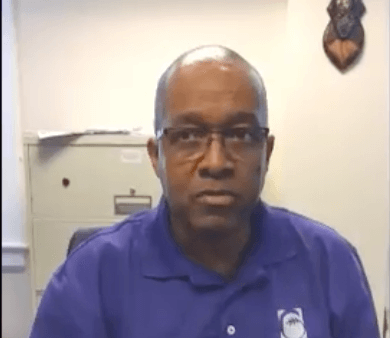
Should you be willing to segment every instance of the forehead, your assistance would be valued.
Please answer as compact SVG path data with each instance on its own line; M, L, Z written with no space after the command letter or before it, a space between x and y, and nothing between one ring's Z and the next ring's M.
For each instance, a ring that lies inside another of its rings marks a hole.
M235 62L215 61L209 61L183 66L176 70L171 77L167 88L166 105L166 118L172 122L183 120L190 116L198 118L208 123L222 123L229 119L239 116L249 119L252 114L252 119L256 121L257 111L257 94L250 80L246 66Z

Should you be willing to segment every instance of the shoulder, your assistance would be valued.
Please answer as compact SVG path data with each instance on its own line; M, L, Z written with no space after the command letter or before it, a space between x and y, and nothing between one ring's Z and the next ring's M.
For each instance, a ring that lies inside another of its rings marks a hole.
M87 266L86 261L91 269L100 269L105 265L109 265L115 261L118 263L122 262L125 264L124 260L133 260L147 247L146 243L148 240L151 230L151 226L156 220L156 209L143 211L133 215L129 216L122 221L99 231L93 234L81 243L71 252L57 272L58 273L81 264Z
M276 225L275 232L289 239L285 242L290 244L295 250L299 264L318 272L321 277L322 282L335 299L345 297L337 291L343 292L347 289L356 296L362 296L363 294L370 298L370 294L368 282L363 266L356 248L345 238L335 230L324 224L304 216L283 208L271 207L267 207L270 219L270 226Z
M299 252L315 255L325 255L329 256L340 255L351 258L351 256L358 256L355 247L344 237L334 229L329 226L305 216L284 208L267 206L267 210L272 223L278 224L278 229L286 233L296 246Z
M311 283L316 289L317 294L323 294L329 313L329 317L332 336L340 337L345 335L359 337L379 337L376 324L375 311L369 284L357 251L352 244L335 230L324 224L286 209L266 206L268 218L268 228L278 237L284 237L283 244L291 245L295 249L296 259L290 261L298 265L311 276L315 276L315 279L311 279Z

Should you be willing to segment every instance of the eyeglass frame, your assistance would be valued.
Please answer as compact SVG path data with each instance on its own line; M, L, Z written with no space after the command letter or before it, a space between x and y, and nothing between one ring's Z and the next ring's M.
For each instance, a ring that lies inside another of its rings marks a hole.
M200 152L197 158L203 156L206 151L211 144L213 139L212 136L215 133L221 134L222 139L226 149L226 140L224 135L224 131L229 130L235 129L239 129L240 127L213 128L205 126L187 127L181 126L183 127L170 127L160 128L156 133L156 139L157 141L161 140L163 136L167 136L170 131L190 129L195 129L202 130L206 132L208 138L207 142L207 146L203 152ZM263 132L263 139L259 141L259 144L267 139L270 131L268 127L255 126L254 129L259 133ZM189 157L185 160L191 160Z

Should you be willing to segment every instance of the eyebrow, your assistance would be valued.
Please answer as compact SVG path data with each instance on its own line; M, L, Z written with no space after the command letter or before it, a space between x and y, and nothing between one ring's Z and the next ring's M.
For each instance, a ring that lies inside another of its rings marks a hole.
M240 123L257 123L256 112L236 111L227 113L226 117L222 123L224 125L232 125ZM185 112L176 117L172 119L172 122L176 124L205 124L205 121L200 112L191 111L189 112Z

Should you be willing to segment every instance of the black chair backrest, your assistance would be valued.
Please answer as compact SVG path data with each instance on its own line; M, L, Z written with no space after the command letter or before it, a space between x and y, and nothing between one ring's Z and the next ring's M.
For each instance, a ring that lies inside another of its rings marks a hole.
M71 252L74 248L75 248L82 242L88 238L95 233L105 228L106 227L92 227L90 228L82 228L75 231L72 236L69 242L67 251L67 255L68 257Z

